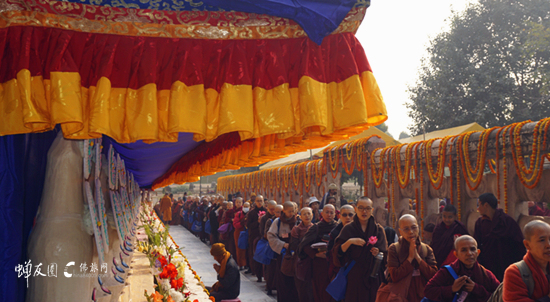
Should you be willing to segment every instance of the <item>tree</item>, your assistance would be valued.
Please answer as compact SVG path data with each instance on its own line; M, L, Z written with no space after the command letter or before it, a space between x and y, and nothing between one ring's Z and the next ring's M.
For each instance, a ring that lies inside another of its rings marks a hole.
M410 137L410 136L407 132L403 131L402 131L399 136L399 139L402 139Z
M550 116L550 102L540 69L548 64L548 56L549 44L538 43L537 52L525 45L530 40L536 40L529 34L536 24L541 24L550 17L550 0L524 0L520 1L500 0L480 0L480 3L471 4L463 13L454 13L450 19L450 30L439 34L431 41L427 49L428 55L423 59L416 83L407 89L411 100L407 105L414 124L410 129L413 135L421 134L423 125L427 132L476 122L486 127L499 126L530 119L535 120Z

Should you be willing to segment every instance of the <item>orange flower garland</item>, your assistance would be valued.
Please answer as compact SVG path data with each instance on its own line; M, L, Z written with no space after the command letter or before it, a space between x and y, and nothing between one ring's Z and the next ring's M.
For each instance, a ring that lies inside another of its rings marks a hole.
M512 155L514 164L516 168L516 173L522 184L527 188L532 189L538 185L542 174L544 159L541 155L542 144L543 140L540 136L543 136L545 142L547 135L547 131L550 120L549 118L538 121L533 131L533 140L529 166L527 169L524 162L524 156L522 155L520 133L521 129L527 122L523 122L515 125L510 131L511 132L510 141L512 145ZM544 134L541 133L541 126L544 130Z
M396 168L396 172L398 181L401 188L405 188L409 184L410 178L410 172L412 156L412 149L419 143L411 143L413 144L408 144L405 153L405 162L403 175L401 172L401 156L400 156L402 145L397 146L394 158Z
M310 192L310 188L312 176L311 162L307 162L304 171L304 185L306 192Z
M435 139L431 139L425 142L425 150L426 168L431 184L434 189L439 190L443 182L443 178L444 170L446 155L446 149L447 143L451 137L447 136L441 140L438 149L438 157L436 170L437 171L433 172L431 151L432 149L432 145Z
M352 143L346 145L350 148L346 148L346 158L350 161L350 165L348 166L345 159L342 159L342 161L344 168L345 172L349 175L351 175L353 173L355 166L355 158L353 155L353 150L355 147L356 146ZM352 150L351 151L351 153L348 153L348 149Z
M506 135L506 131L508 131L508 129L513 129L512 126L508 126L504 129L502 142L503 160L503 175L504 205L504 212L507 213L508 211L508 195L507 178L507 174L506 153L506 141L505 137Z
M471 168L469 149L468 143L470 137L473 132L469 132L464 134L459 137L457 142L458 144L457 153L461 161L462 165L463 174L468 176L466 183L470 190L475 191L480 185L482 178L486 161L487 145L490 133L497 128L492 128L482 131L478 140L477 151L477 159L475 168Z
M376 188L380 188L383 179L385 168L383 157L388 150L388 148L376 148L371 154L371 172ZM380 169L377 169L375 162L375 155L378 150L381 150L380 155L379 161L380 163Z
M330 172L334 179L336 178L338 173L339 167L339 158L340 160L339 150L341 146L337 146L331 149L334 153L334 158L331 153L331 151L328 151L327 154L331 170Z

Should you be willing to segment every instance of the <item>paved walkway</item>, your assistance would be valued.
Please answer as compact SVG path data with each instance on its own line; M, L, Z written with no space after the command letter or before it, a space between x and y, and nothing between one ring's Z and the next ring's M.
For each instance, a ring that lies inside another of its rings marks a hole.
M183 254L187 257L192 267L197 273L206 286L212 286L217 280L217 275L213 267L215 261L210 254L210 247L202 242L190 232L182 226L170 226L169 232L181 249ZM243 302L269 302L276 301L276 296L267 296L265 289L265 281L260 283L256 282L257 278L243 272L242 270L241 275L241 287L239 299Z

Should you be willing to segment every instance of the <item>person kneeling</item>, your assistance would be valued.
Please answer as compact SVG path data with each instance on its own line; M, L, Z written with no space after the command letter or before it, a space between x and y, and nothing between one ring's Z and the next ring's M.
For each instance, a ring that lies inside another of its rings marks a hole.
M240 275L238 266L234 259L232 258L230 253L225 249L225 245L221 243L217 243L212 246L210 253L219 264L212 265L218 274L217 278L218 280L211 288L207 287L207 289L212 297L214 297L216 301L229 300L237 298L240 293Z
M489 299L500 283L493 273L482 266L476 261L480 252L477 245L477 241L472 237L468 235L462 235L456 239L454 245L455 251L453 252L457 259L449 265L459 278L454 278L447 267L442 267L428 283L424 289L425 297L431 300L443 302L447 301L451 302L457 294L466 298L462 301L475 302L484 302Z

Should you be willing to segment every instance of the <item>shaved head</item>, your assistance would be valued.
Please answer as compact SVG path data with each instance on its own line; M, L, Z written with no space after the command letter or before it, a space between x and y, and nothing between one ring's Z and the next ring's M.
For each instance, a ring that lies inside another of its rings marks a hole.
M355 212L355 209L353 208L354 207L348 204L345 205L340 208L340 211L347 210L351 210L349 211Z
M406 214L400 217L398 222L400 227L401 227L402 222L406 220L410 220L415 222L416 224L417 220L413 215L410 214Z
M303 214L305 212L310 212L311 214L312 210L310 207L305 207L300 210L300 214Z
M417 222L417 220L414 216L409 214L404 214L406 215L401 216L398 223L399 227L400 235L406 240L410 243L415 242L418 238L419 234L419 230Z
M523 233L525 240L531 241L531 238L534 234L537 229L550 229L550 225L547 223L543 221L539 220L533 220L525 225L523 231Z
M329 223L333 222L335 215L335 209L333 205L328 204L323 207L321 215L324 221L328 223Z
M322 211L324 212L330 210L334 211L333 212L335 211L335 207L333 205L329 204L328 204L324 206Z
M455 250L459 251L458 250L458 247L461 242L466 241L472 241L475 245L477 248L477 242L472 236L468 235L464 235L460 236L455 240L454 245Z
M266 202L267 206L276 206L277 204L277 202L273 200L270 200Z
M283 205L282 205L285 210L289 208L295 208L295 206L293 202L287 201L286 203L285 201Z
M283 205L276 205L275 208L277 210L282 211L284 209Z

